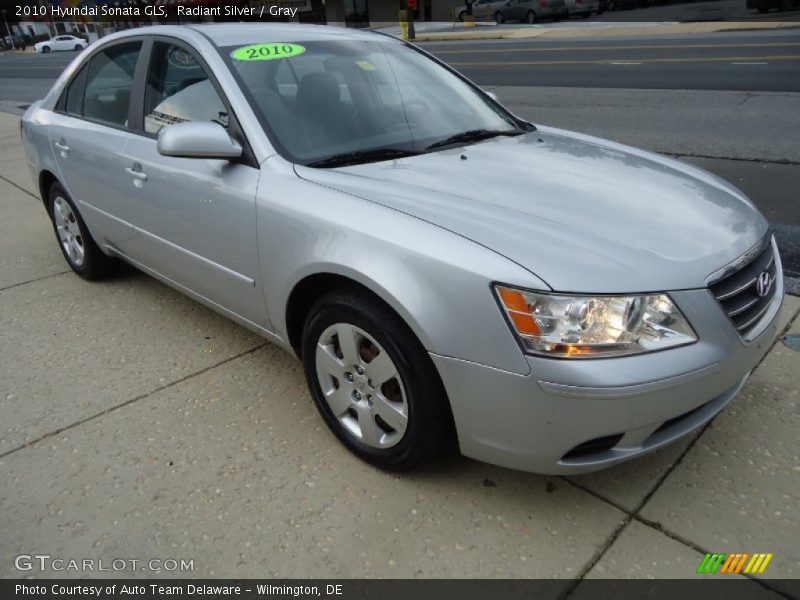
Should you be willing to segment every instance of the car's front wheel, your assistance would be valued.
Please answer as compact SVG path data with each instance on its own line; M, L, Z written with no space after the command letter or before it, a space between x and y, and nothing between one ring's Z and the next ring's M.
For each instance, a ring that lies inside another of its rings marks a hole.
M301 349L305 375L317 407L328 427L347 448L365 461L384 469L406 470L435 457L450 439L451 419L442 383L428 354L409 328L392 309L370 294L353 288L330 293L319 300L311 310L304 326Z
M77 51L82 51L83 47L82 45L78 44L76 44L74 50Z
M532 24L536 23L537 19L536 13L532 10L527 13L527 23Z
M42 53L49 53L51 50L52 49L48 46L44 46L41 50Z
M501 11L497 11L495 14L495 20L498 25L503 24L505 20L505 18Z
M113 263L113 259L104 254L99 248L91 236L83 220L70 197L60 184L54 183L50 189L48 197L48 207L56 236L63 255L69 265L75 273L88 280L97 279L108 273Z

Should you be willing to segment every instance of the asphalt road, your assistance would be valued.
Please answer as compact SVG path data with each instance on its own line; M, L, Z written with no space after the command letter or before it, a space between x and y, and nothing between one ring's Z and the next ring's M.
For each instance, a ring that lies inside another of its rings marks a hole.
M800 92L800 30L786 32L754 35L726 33L700 37L660 39L611 40L599 38L575 41L505 40L467 42L426 43L423 47L482 85L561 86L612 88L762 91Z

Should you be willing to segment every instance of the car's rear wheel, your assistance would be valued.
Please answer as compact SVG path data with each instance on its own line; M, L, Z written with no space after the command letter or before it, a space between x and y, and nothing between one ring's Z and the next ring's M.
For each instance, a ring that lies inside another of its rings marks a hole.
M76 44L74 50L77 51L81 51L83 49L82 45L78 44Z
M527 23L532 24L536 23L537 19L536 13L532 10L527 13Z
M495 20L498 25L504 23L505 19L504 15L501 11L497 11L495 14Z
M72 200L60 184L54 183L49 190L48 201L48 208L59 245L63 255L69 265L75 273L88 280L97 279L108 273L113 264L113 259L104 254L99 248L91 236L81 216L77 210Z
M301 350L306 379L317 407L328 427L349 450L364 460L381 468L393 470L406 470L433 458L443 449L449 437L451 419L442 383L426 351L408 327L392 309L370 294L353 288L329 293L319 300L311 310L304 326Z

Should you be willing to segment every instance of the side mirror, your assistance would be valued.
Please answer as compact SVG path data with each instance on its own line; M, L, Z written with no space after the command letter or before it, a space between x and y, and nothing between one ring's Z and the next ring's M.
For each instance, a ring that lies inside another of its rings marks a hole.
M165 156L191 158L222 159L228 160L241 157L243 150L240 144L233 139L221 125L211 122L184 122L168 126L162 129L158 137L157 149L160 154Z

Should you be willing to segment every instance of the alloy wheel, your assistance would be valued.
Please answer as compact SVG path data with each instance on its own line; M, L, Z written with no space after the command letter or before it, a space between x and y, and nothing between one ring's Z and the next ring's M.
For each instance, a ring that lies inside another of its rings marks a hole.
M53 203L53 216L61 245L69 259L75 266L80 267L83 265L85 258L85 251L84 242L77 219L69 203L62 196L57 196Z
M348 434L365 445L379 449L391 448L402 440L408 424L409 407L406 392L396 365L385 349L363 329L348 323L335 323L324 330L316 345L316 375L323 395L334 416Z

